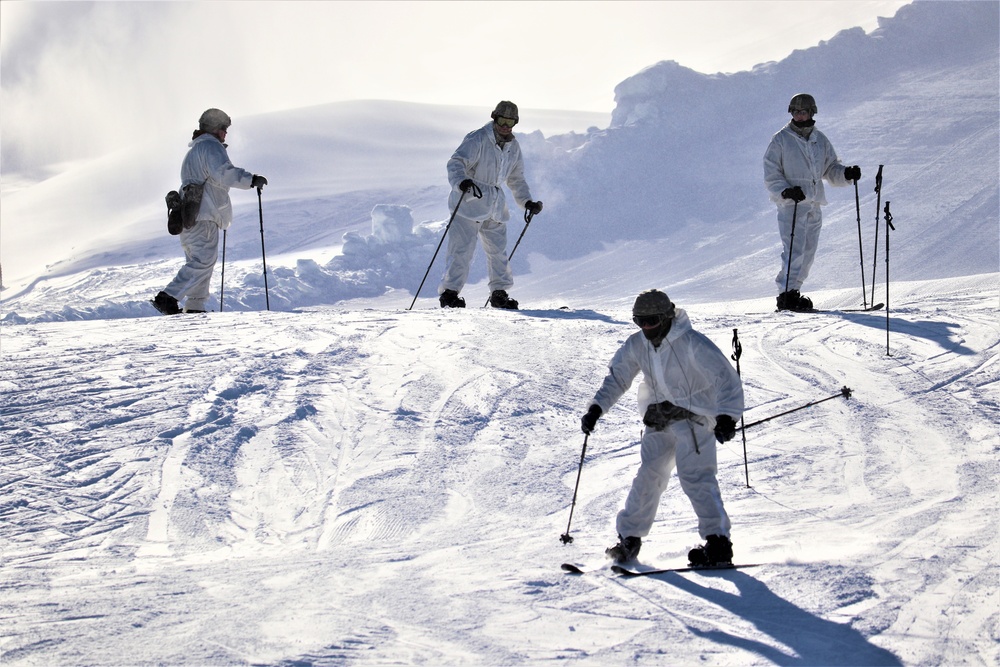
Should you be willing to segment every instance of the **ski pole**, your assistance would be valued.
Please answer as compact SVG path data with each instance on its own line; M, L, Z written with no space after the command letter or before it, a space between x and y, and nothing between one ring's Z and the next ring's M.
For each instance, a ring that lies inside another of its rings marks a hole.
M827 401L840 397L848 399L852 396L852 390L845 386L838 393L826 398L811 402L801 406L745 425L745 428L749 428L774 419L818 404Z
M879 168L875 178L876 183L874 191L877 195L876 208L875 207L876 215L875 238L873 256L873 277L871 297L871 303L875 305L875 288L877 268L877 253L879 237L880 197L881 199L882 177L883 165L879 165Z
M890 228L895 232L895 228L892 222L892 216L890 212L890 203L887 199L884 210L886 226L885 233L885 247L886 279L886 331L887 355L891 356L889 349L889 330L890 326L889 309L889 237Z
M409 307L407 310L412 310L414 304L417 299L432 266L454 219L461 204L467 192L463 190L461 195L451 215L430 263ZM473 196L477 198L482 198L482 192L474 183L472 187Z
M794 234L796 222L798 200L794 201L793 214L789 244L788 253L788 258L786 272L785 292L787 293L788 291L790 275L790 269L792 257L792 252L794 241Z
M573 537L569 534L579 486L581 474L586 452L589 434L585 434L580 460L577 477L572 500L570 514L566 532L560 538L563 544L567 544L573 542Z
M856 213L859 241L859 250L861 269L863 302L863 306L867 311L868 305L866 291L863 252L863 247L861 221L860 206L858 187L858 180L854 178L854 183L856 206Z
M263 223L262 202L261 195L262 191L262 187L257 187L258 196L261 240L262 252L263 273L265 290L266 308L269 312L269 295L267 279L266 256L264 241L264 230Z
M223 312L224 296L224 286L225 282L224 278L225 266L226 242L227 234L227 230L223 230L222 266L221 274L220 295L219 299L220 303L219 311Z
M526 209L524 215L525 225L508 257L508 262L512 258L526 231L534 215ZM489 296L483 307L485 308L489 303Z
M734 328L733 343L734 353L732 357L736 362L737 373L741 378L740 358L742 354L742 345L738 338L738 330ZM741 414L741 425L743 448L745 468L746 486L750 489L749 478L745 429L746 429L744 416Z

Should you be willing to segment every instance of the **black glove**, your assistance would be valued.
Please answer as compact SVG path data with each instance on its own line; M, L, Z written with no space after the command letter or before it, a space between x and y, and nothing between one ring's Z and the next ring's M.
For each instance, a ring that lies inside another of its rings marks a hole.
M587 413L581 418L581 426L584 433L589 435L594 431L597 422L603 413L603 411L601 407L593 403L589 408Z
M471 189L475 187L475 184L473 180L467 178L460 182L459 189L464 193L468 193Z
M525 205L525 209L533 215L539 214L542 210L543 206L542 202L538 201L532 201L528 200Z
M734 419L727 415L720 415L716 417L716 423L714 431L716 439L720 443L724 443L734 438L736 433L736 423Z
M787 188L780 193L783 199L790 199L796 202L804 201L806 197L800 186L796 186Z
M254 188L261 188L268 183L267 179L261 175L253 175L251 187Z
M859 166L856 165L845 167L844 177L849 181L859 181L861 177L861 170Z

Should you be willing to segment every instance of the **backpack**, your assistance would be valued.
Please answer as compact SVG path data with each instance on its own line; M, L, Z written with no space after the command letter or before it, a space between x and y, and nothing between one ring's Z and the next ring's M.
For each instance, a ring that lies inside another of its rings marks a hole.
M172 235L179 235L183 229L189 229L194 226L202 198L204 184L193 183L182 187L182 194L175 191L168 192L165 198L168 211L167 230Z

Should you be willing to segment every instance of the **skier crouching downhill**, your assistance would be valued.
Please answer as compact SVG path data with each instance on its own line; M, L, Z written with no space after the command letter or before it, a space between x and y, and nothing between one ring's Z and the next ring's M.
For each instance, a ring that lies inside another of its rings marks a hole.
M630 386L640 370L644 376L638 388L638 406L646 427L641 438L640 465L616 524L619 542L605 551L610 558L622 564L637 557L643 537L647 536L656 516L659 502L675 466L682 490L688 497L697 516L699 534L707 543L691 550L688 557L693 566L714 566L730 564L733 556L729 518L725 510L718 485L716 440L723 443L733 438L744 407L742 381L724 354L706 337L693 329L685 311L676 307L664 292L655 289L642 292L633 305L633 321L642 329L629 337L611 360L608 373L581 422L583 433L592 433L600 416L614 405Z

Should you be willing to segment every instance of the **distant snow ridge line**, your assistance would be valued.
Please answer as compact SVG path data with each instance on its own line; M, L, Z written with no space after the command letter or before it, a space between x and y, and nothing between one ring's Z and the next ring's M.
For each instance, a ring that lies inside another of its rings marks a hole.
M311 258L298 259L294 268L268 265L267 299L261 262L229 263L226 268L223 311L264 310L269 301L271 310L286 311L302 307L331 304L347 299L379 296L392 289L415 290L428 266L444 231L443 223L433 222L414 226L411 210L406 206L379 204L372 210L372 234L345 233L341 252L323 266ZM30 324L48 322L130 318L159 315L147 302L154 293L124 294L120 303L93 295L91 290L108 282L89 278L107 272L146 274L147 265L93 270L71 286L46 290L44 304L53 308L25 316L11 310L0 321L5 324ZM164 285L183 260L179 256L175 261L157 263ZM221 277L221 259L213 277L213 310L220 309L217 299ZM13 299L11 305L27 307L42 300L37 293L27 298ZM474 262L469 281L479 280L485 273L483 262ZM425 296L434 293L437 278L433 270L424 289ZM442 251L435 260L435 266L444 266Z

